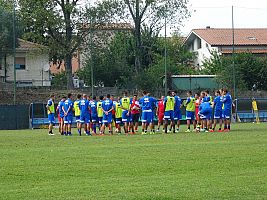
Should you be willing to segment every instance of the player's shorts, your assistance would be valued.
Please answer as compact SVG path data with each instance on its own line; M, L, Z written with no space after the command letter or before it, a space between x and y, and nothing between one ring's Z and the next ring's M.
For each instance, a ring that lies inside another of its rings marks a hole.
M199 112L200 116L201 119L204 120L210 120L212 116L212 110L211 109L209 110L204 110Z
M164 118L164 113L159 113L158 116L158 121L162 122Z
M104 114L103 116L102 123L105 124L111 124L112 122L112 113L107 114L109 115Z
M230 119L231 117L231 109L225 109L224 112L224 119Z
M181 110L175 110L174 113L174 120L181 120L182 119Z
M186 111L186 120L195 120L195 112L193 111Z
M73 120L73 116L72 115L68 115L64 117L64 123L67 124L72 124Z
M85 124L83 123L88 124L90 123L90 115L89 114L87 115L81 115L80 118L80 123Z
M153 114L152 110L148 111L143 111L142 114L142 120L140 120L144 123L152 123L153 119Z
M49 114L48 113L48 118L49 124L55 124L55 114L53 113Z
M132 117L130 112L128 116L127 115L128 111L123 111L122 114L122 121L123 123L127 123L132 122Z
M138 113L136 114L132 114L132 122L134 123L138 123L139 122L140 114Z
M76 118L76 123L79 123L80 121L80 116L75 116Z
M100 125L101 123L102 125L103 117L98 117L98 122Z
M214 113L214 119L222 119L222 115L223 116L222 110L215 110Z
M94 123L98 122L98 116L94 114L92 115L91 116L91 122Z
M116 124L121 124L122 122L122 118L116 118L115 121Z
M174 111L172 110L168 110L170 111L165 111L164 114L164 119L167 120L174 120Z

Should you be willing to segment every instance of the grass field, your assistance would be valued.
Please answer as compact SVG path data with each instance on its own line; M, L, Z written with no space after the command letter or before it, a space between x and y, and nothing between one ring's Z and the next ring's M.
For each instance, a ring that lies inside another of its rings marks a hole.
M182 133L166 135L150 135L90 137L78 137L76 133L73 137L59 136L47 136L47 130L0 131L0 153L1 157L0 168L0 199L142 199L251 199L267 199L267 123L263 124L242 124L234 125L232 133Z

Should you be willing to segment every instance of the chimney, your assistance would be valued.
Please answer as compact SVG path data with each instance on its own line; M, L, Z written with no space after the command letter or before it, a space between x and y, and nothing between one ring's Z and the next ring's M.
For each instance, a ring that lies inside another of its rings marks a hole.
M211 27L210 26L206 26L206 29L210 29Z

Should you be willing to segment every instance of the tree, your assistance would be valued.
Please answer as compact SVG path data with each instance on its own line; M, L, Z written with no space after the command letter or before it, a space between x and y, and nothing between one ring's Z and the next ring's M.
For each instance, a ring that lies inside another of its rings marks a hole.
M187 7L188 0L123 0L104 0L95 4L97 5L93 8L92 7L87 10L90 16L96 19L95 21L104 22L108 22L112 21L118 22L122 22L122 21L133 24L134 26L133 32L135 40L135 46L134 50L135 54L135 70L137 74L142 71L144 66L142 58L143 51L144 49L141 31L144 26L148 27L150 31L158 35L161 29L164 27L165 19L168 25L174 27L178 27L184 19L190 15L189 11Z
M25 30L24 38L31 41L43 44L48 46L50 50L50 56L51 60L55 63L64 61L67 75L67 89L73 89L72 72L72 65L71 61L74 54L80 46L83 40L84 36L84 32L78 27L83 23L82 19L83 15L81 7L78 3L82 0L42 0L38 1L34 0L19 0L20 14L24 24Z

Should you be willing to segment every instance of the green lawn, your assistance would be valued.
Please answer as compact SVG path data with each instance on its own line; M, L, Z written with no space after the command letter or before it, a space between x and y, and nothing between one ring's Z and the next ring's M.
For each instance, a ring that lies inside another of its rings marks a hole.
M184 133L164 135L107 136L103 137L78 137L76 133L73 137L59 136L48 136L46 130L0 131L0 153L1 157L0 168L0 199L139 199L254 199L267 199L267 123L263 124L244 124L232 125L234 130L230 133Z

